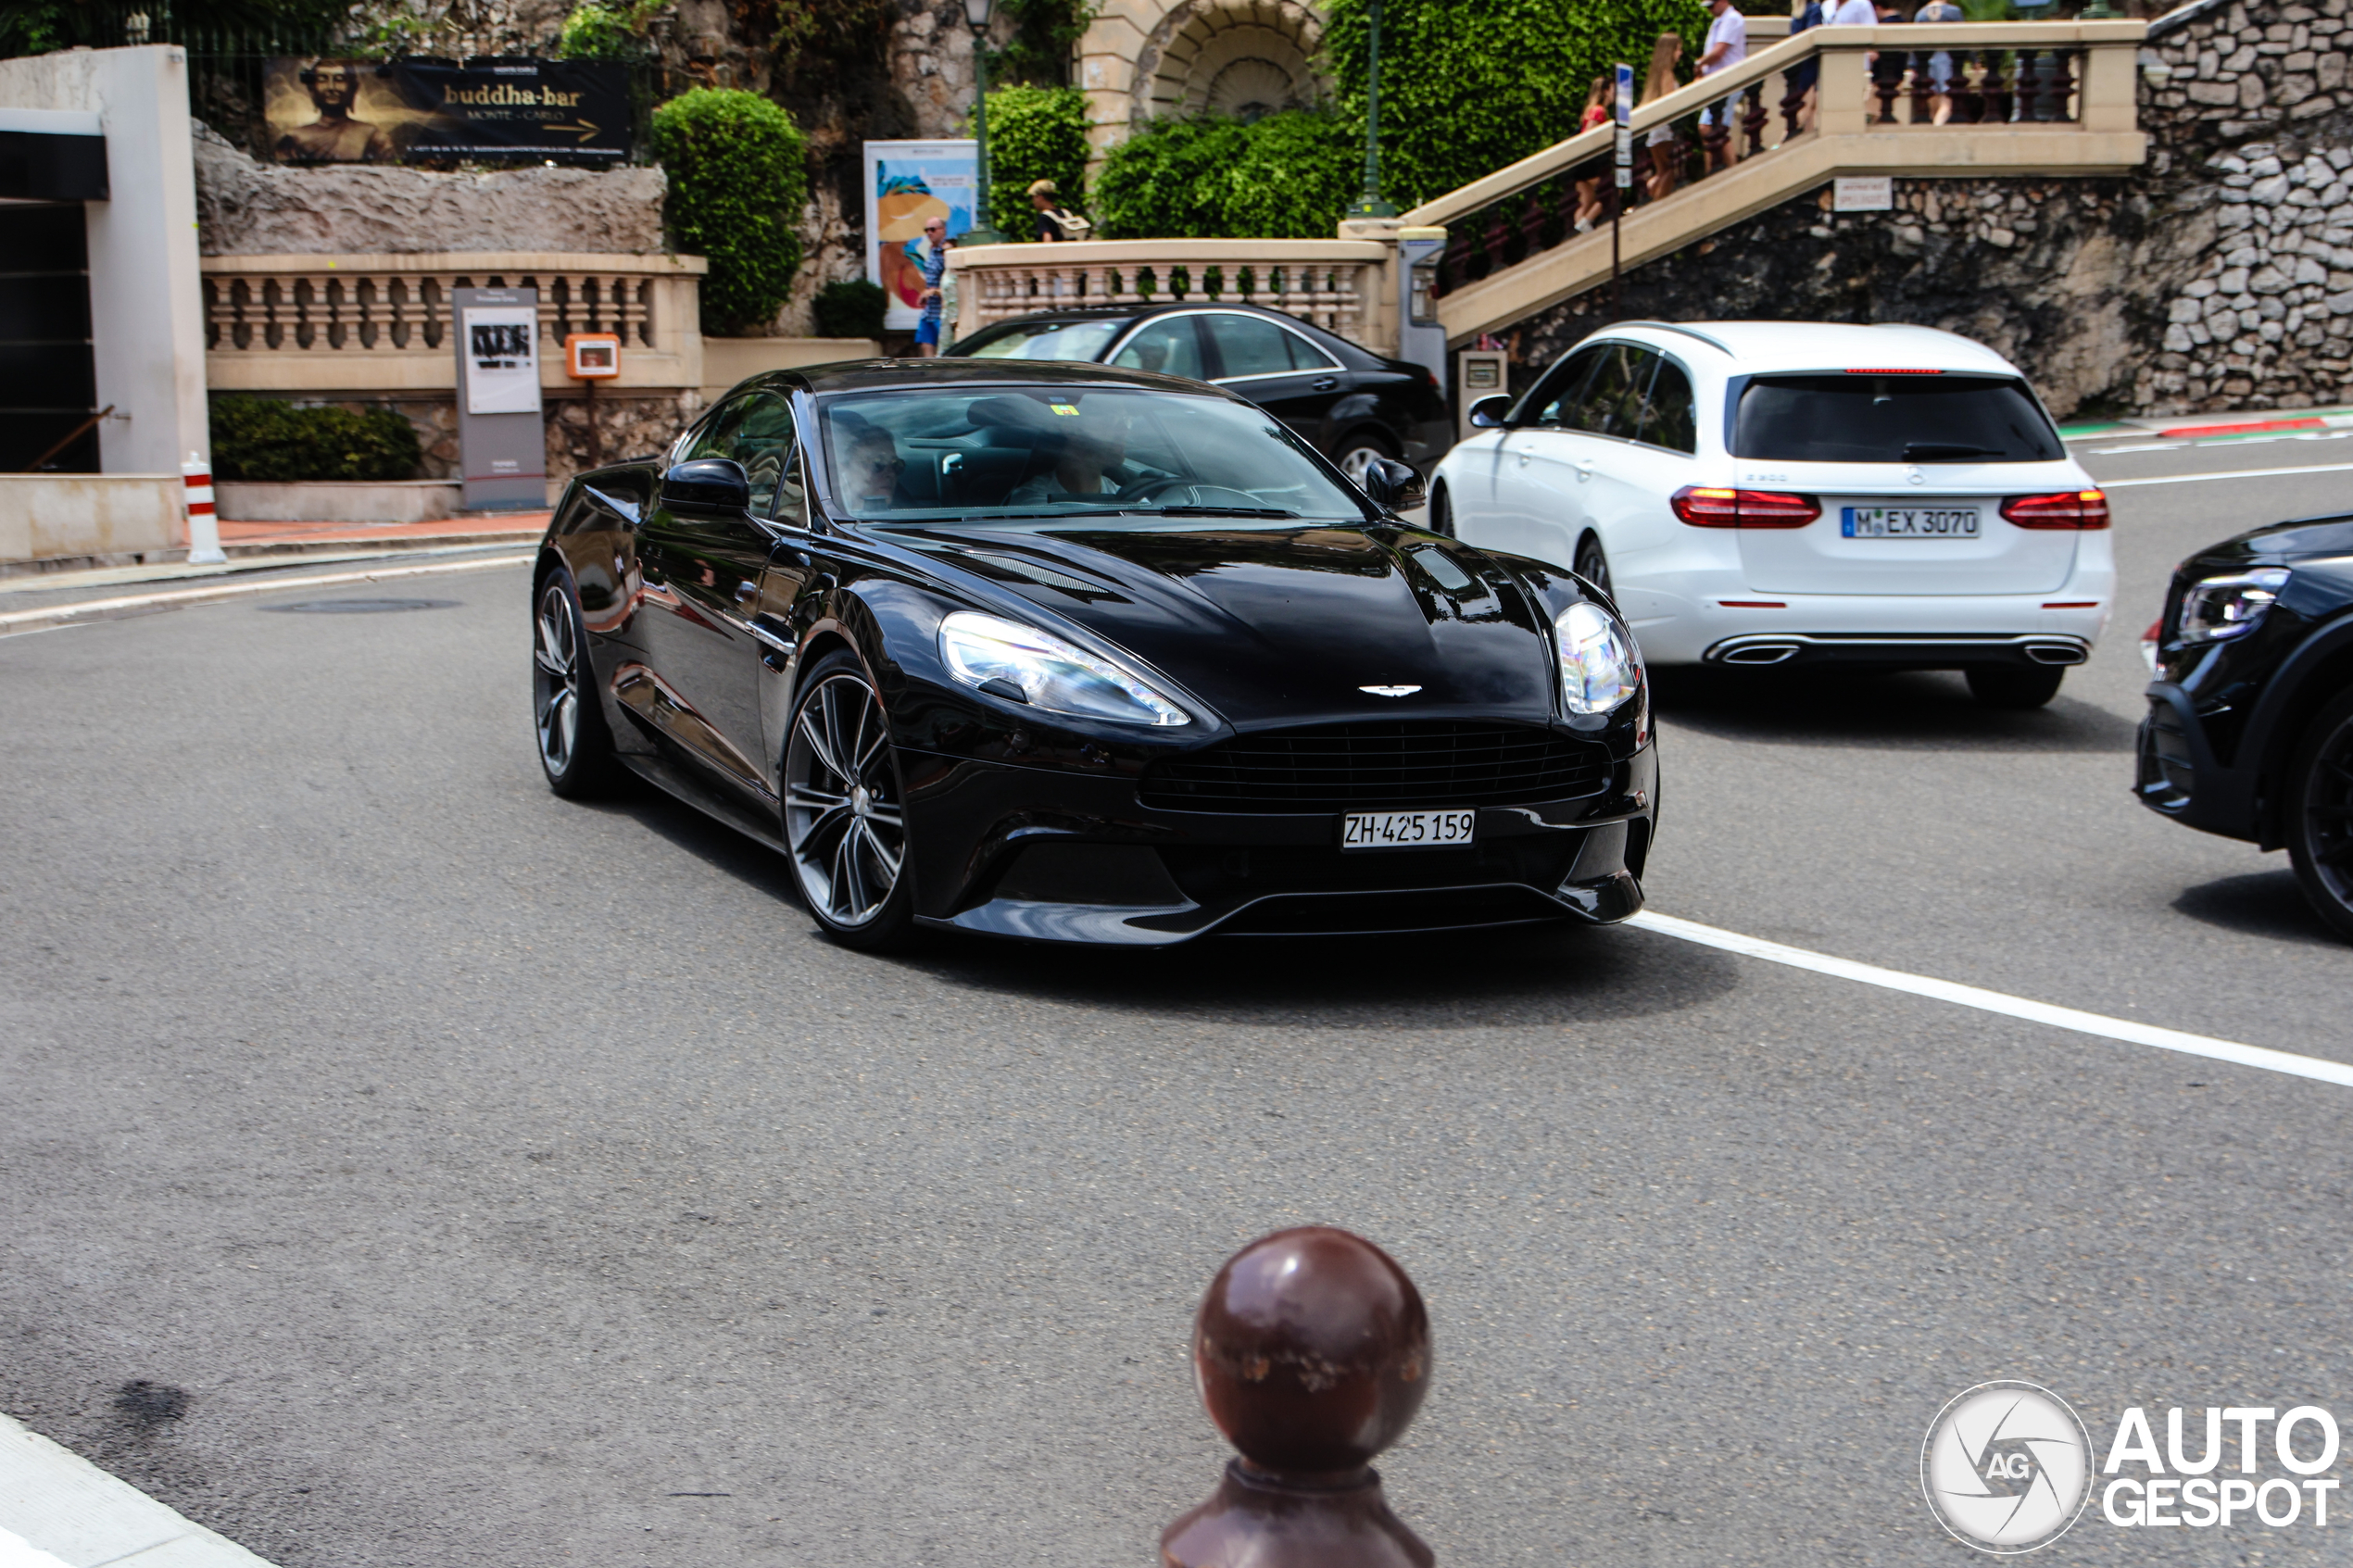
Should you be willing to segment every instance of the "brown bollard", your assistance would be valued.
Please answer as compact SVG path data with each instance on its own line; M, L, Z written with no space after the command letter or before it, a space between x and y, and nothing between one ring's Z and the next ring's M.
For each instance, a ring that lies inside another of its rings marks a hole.
M1402 1268L1371 1242L1337 1228L1313 1226L1279 1231L1253 1242L1227 1261L1211 1286L1195 1318L1193 1357L1203 1404L1220 1431L1239 1451L1212 1498L1171 1524L1160 1538L1163 1568L1432 1568L1435 1554L1388 1507L1372 1459L1402 1436L1427 1393L1433 1361L1428 1314L1416 1287Z

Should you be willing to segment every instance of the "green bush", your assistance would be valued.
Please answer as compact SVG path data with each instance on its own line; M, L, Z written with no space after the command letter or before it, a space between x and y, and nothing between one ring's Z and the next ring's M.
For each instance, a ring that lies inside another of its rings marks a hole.
M801 257L797 224L808 190L805 135L783 108L758 94L734 89L696 88L658 107L651 117L652 143L668 178L667 217L673 243L681 252L707 257L711 266L701 286L702 331L712 335L731 335L767 324L784 305Z
M395 481L411 478L422 454L414 427L398 412L384 408L358 412L333 407L297 407L286 401L250 397L215 397L208 404L215 475L221 480L257 482L321 481Z
M887 293L879 285L863 279L831 282L819 290L812 301L812 314L818 334L824 337L879 338L883 333L888 302Z
M1362 124L1319 110L1294 110L1265 117L1251 124L1215 116L1157 120L1111 151L1094 186L1097 215L1108 238L1218 237L1329 237L1362 187Z
M1659 32L1680 32L1685 78L1701 52L1710 18L1700 0L1609 0L1599 4L1564 5L1558 0L1383 0L1381 127L1383 194L1403 207L1432 199L1575 133L1592 80L1620 61L1635 66L1638 84ZM1361 125L1365 108L1368 0L1327 0L1323 66L1339 88L1339 109Z
M578 60L625 60L642 53L636 6L610 6L596 0L585 0L567 16L562 24L556 51L559 57Z
M1009 86L988 94L988 129L989 147L990 208L987 220L1010 237L1029 239L1037 231L1026 187L1039 178L1053 180L1060 193L1059 206L1080 211L1089 153L1088 99L1079 90L1063 87ZM965 134L974 133L968 120Z
M1222 229L1230 237L1331 239L1342 216L1362 192L1364 150L1363 124L1326 111L1277 112L1247 127L1247 152L1227 173Z
M1249 128L1235 119L1214 116L1154 120L1110 151L1093 184L1093 215L1104 238L1226 237L1224 206L1229 174L1249 153Z

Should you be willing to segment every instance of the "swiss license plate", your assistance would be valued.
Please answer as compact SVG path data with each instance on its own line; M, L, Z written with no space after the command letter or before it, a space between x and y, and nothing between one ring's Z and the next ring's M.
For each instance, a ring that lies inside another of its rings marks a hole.
M1843 535L1851 538L1979 538L1982 525L1982 508L1975 506L1953 507L1850 507L1843 508Z
M1343 850L1461 847L1473 843L1476 812L1470 809L1347 813L1343 819Z

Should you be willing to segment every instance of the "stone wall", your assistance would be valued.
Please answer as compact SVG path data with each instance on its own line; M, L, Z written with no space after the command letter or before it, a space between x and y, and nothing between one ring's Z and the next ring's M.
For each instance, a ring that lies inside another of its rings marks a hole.
M1894 212L1832 215L1826 192L1785 204L1627 276L1625 316L1664 320L1763 319L1913 322L1944 328L1983 341L2023 367L2061 418L2353 402L2353 94L2347 93L2348 0L2201 0L2159 20L2142 54L2141 125L2152 134L2152 160L2140 175L2117 179L1900 181ZM1532 317L1514 332L1516 385L1611 315L1605 288Z
M258 161L198 122L195 153L200 249L204 255L397 254L451 251L534 251L601 254L662 253L664 175L656 168L590 169L531 167L480 172L440 173L390 167L293 168Z

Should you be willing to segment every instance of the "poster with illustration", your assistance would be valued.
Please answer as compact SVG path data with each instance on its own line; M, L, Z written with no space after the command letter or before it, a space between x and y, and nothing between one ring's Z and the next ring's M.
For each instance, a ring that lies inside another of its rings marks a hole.
M866 200L867 278L883 288L887 297L887 328L910 332L919 323L924 288L921 269L925 224L934 217L944 218L950 240L972 229L977 169L976 144L969 140L876 141L863 143Z

